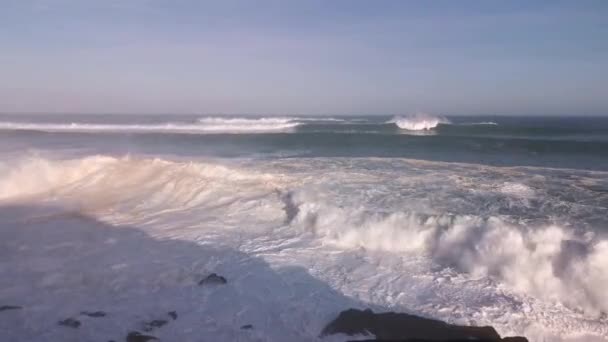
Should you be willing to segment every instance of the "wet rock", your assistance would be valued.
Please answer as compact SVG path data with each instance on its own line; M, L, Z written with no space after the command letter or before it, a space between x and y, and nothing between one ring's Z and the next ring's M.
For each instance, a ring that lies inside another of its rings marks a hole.
M528 342L528 340L522 337L509 337L499 340L477 339L454 339L452 338L435 340L437 339L400 339L394 340L396 339L384 340L380 339L366 340L358 340L344 341L347 342L502 342L506 341L511 342ZM524 340L518 340L522 338Z
M77 329L81 324L81 322L75 319L71 318L68 318L58 322L59 325L68 327Z
M177 313L175 312L177 311L171 311L167 313L169 314L168 315L174 320L176 320L178 317Z
M2 305L4 306L0 306L0 312L5 311L11 310L15 310L22 309L22 307L21 306L7 305Z
M341 312L338 317L327 325L322 331L321 336L341 333L349 335L366 334L374 334L377 340L406 341L415 341L419 342L430 341L442 341L446 342L467 341L475 340L479 342L484 341L490 342L497 341L524 342L528 340L522 337L501 339L495 329L489 326L479 327L453 325L440 321L403 313L375 313L369 309L365 310L350 309Z
M225 277L215 274L217 273L212 273L204 279L199 282L199 285L222 285L227 283L227 281Z
M138 332L134 331L133 332L129 332L126 338L126 342L145 342L153 340L159 340L159 339L153 336L148 335L144 335Z
M143 327L142 329L147 332L149 332L155 329L163 326L167 324L169 322L166 320L151 320L153 321L143 323Z
M518 337L506 337L501 340L504 342L528 342L528 341L525 337L521 337L517 336Z
M244 330L246 330L253 329L253 325L249 324L247 324L240 327L240 328Z
M83 311L82 310L81 315L86 315L86 316L95 318L104 317L106 316L106 313L102 311L95 311L93 312Z

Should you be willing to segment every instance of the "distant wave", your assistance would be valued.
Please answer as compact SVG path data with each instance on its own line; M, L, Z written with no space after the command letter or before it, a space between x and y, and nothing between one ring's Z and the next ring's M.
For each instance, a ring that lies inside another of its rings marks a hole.
M286 117L274 117L252 118L235 118L213 117L205 117L198 120L199 123L204 130L208 131L231 132L263 132L289 130L301 124L294 118Z
M412 131L429 130L434 128L440 124L447 124L451 122L445 118L426 114L417 114L410 116L397 116L386 123L395 123L399 128Z
M298 126L305 125L328 123L344 124L355 123L365 121L361 119L326 117L223 117L202 117L192 122L139 123L104 123L66 122L62 123L26 122L0 122L0 130L30 130L54 132L158 132L199 134L212 133L254 133L289 132Z
M286 118L235 119L215 118L204 118L195 123L171 123L149 124L104 124L82 123L30 123L8 122L0 122L0 130L34 130L56 132L67 132L71 131L78 132L156 132L190 133L235 133L288 131L301 124Z
M305 121L326 122L353 122L360 121L363 119L350 119L350 120L338 118L328 117L297 117L293 119L299 121Z
M462 124L463 125L495 125L493 126L499 125L496 122L488 121L484 122L478 122Z

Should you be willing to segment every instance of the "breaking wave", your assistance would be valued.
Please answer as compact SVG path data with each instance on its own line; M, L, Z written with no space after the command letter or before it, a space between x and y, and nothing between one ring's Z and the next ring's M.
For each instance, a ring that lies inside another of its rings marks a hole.
M298 187L299 182L281 174L265 173L211 163L176 162L159 159L118 158L106 156L93 156L78 159L60 161L34 157L0 168L0 201L50 200L76 210L116 215L151 222L158 222L160 213L169 214L166 225L193 226L203 230L205 221L226 229L242 229L244 221L247 227L269 226L267 234L277 227L289 230L289 236L310 237L345 250L367 250L428 257L436 265L476 277L486 277L497 280L524 295L560 303L590 315L598 315L608 311L608 292L604 291L608 280L608 241L592 232L582 234L571 228L559 225L525 226L499 217L442 213L428 214L406 210L387 212L372 210L364 204L337 206L323 194L313 194ZM520 185L508 183L500 191L527 195L532 191Z
M470 123L470 125L488 125L497 126L498 124L498 123L491 121L486 121L484 122L480 122Z
M241 133L254 132L263 133L267 132L288 131L299 125L301 123L285 118L236 119L212 118L204 118L195 123L172 123L150 124L105 124L83 123L30 123L8 122L0 122L0 130L34 130L54 132L163 132L200 134L205 133Z
M285 117L269 118L231 118L207 117L197 120L207 131L232 132L267 132L288 130L301 124L292 118Z
M445 118L426 114L418 114L410 116L397 116L386 123L393 123L401 129L409 130L413 131L428 130L432 129L436 127L440 124L448 124L451 122Z
M305 230L313 232L328 242L347 249L362 249L429 256L434 262L443 267L453 268L476 277L492 277L521 293L550 301L562 303L593 316L608 312L608 294L605 290L605 285L608 281L608 240L589 232L581 234L572 229L555 225L528 227L505 221L498 217L483 217L472 215L441 214L431 215L408 211L388 213L371 212L363 208L341 208L312 201L303 196L295 200L301 202L295 224Z

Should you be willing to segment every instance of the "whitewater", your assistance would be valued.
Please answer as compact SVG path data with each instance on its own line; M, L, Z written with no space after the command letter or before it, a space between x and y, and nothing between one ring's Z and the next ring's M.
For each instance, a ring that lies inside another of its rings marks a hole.
M0 331L6 341L117 341L146 321L166 318L169 311L180 316L153 334L165 341L344 341L345 336L318 337L322 327L344 309L353 308L406 312L459 324L494 326L501 335L524 335L531 341L608 341L608 235L608 171L599 161L605 159L603 121L579 135L568 121L545 124L542 133L530 122L502 118L356 117L143 117L2 117L0 129L0 304L22 307L1 312ZM197 282L212 272L226 277L226 286L202 289ZM56 323L74 316L88 329L68 329ZM81 313L100 310L108 315L97 319ZM565 146L554 154L545 146ZM502 154L498 162L491 158L498 150ZM576 161L562 168L567 159Z

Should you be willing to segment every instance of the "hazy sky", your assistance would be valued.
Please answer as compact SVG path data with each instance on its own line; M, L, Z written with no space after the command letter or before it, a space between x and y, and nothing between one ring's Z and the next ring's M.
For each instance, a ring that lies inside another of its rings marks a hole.
M493 1L437 1L279 0L275 1L119 0L0 0L0 112L227 113L382 114L403 114L420 111L442 114L608 114L608 1Z

